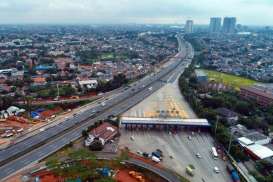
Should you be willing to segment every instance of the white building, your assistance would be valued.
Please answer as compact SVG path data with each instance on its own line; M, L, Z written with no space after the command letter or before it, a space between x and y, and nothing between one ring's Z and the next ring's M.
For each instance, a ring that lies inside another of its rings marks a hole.
M89 89L96 89L98 85L98 81L96 80L79 80L78 83L81 88L84 89L84 88Z

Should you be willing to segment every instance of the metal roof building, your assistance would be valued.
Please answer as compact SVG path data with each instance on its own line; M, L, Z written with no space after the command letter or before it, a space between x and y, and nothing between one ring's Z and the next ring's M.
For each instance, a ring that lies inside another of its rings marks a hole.
M272 157L273 155L273 151L267 147L257 144L251 144L253 145L246 146L247 151L248 151L257 159L264 159L270 157Z
M190 119L172 118L147 118L129 117L122 117L120 121L121 121L120 124L123 125L129 124L142 125L165 125L184 126L192 126L205 127L209 127L210 125L207 119Z

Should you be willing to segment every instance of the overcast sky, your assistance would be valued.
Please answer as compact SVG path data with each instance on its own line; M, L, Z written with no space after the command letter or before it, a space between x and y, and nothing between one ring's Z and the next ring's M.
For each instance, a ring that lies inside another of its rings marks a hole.
M273 25L273 0L0 0L0 24L19 23L79 23L83 24L102 23L184 23L186 19L193 19L196 24L208 24L210 16L236 16L238 20L238 23L250 25Z

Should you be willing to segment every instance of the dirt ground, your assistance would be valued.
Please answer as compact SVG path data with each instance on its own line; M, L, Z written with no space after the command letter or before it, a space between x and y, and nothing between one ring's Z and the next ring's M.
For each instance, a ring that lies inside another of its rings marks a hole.
M119 182L140 182L135 178L133 178L133 177L129 175L130 170L124 169L123 170L119 170L115 177L115 180Z

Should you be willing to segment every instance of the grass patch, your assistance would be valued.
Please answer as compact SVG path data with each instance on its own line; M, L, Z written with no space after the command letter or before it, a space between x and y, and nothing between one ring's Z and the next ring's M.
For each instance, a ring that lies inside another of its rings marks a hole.
M114 54L112 53L105 53L101 55L101 59L113 59L114 58Z
M251 86L258 82L257 81L246 78L225 73L222 73L217 71L207 70L203 70L208 76L209 80L215 80L217 82L224 83L222 84L228 85L233 87L237 90L241 89L240 88L240 87L247 86Z

